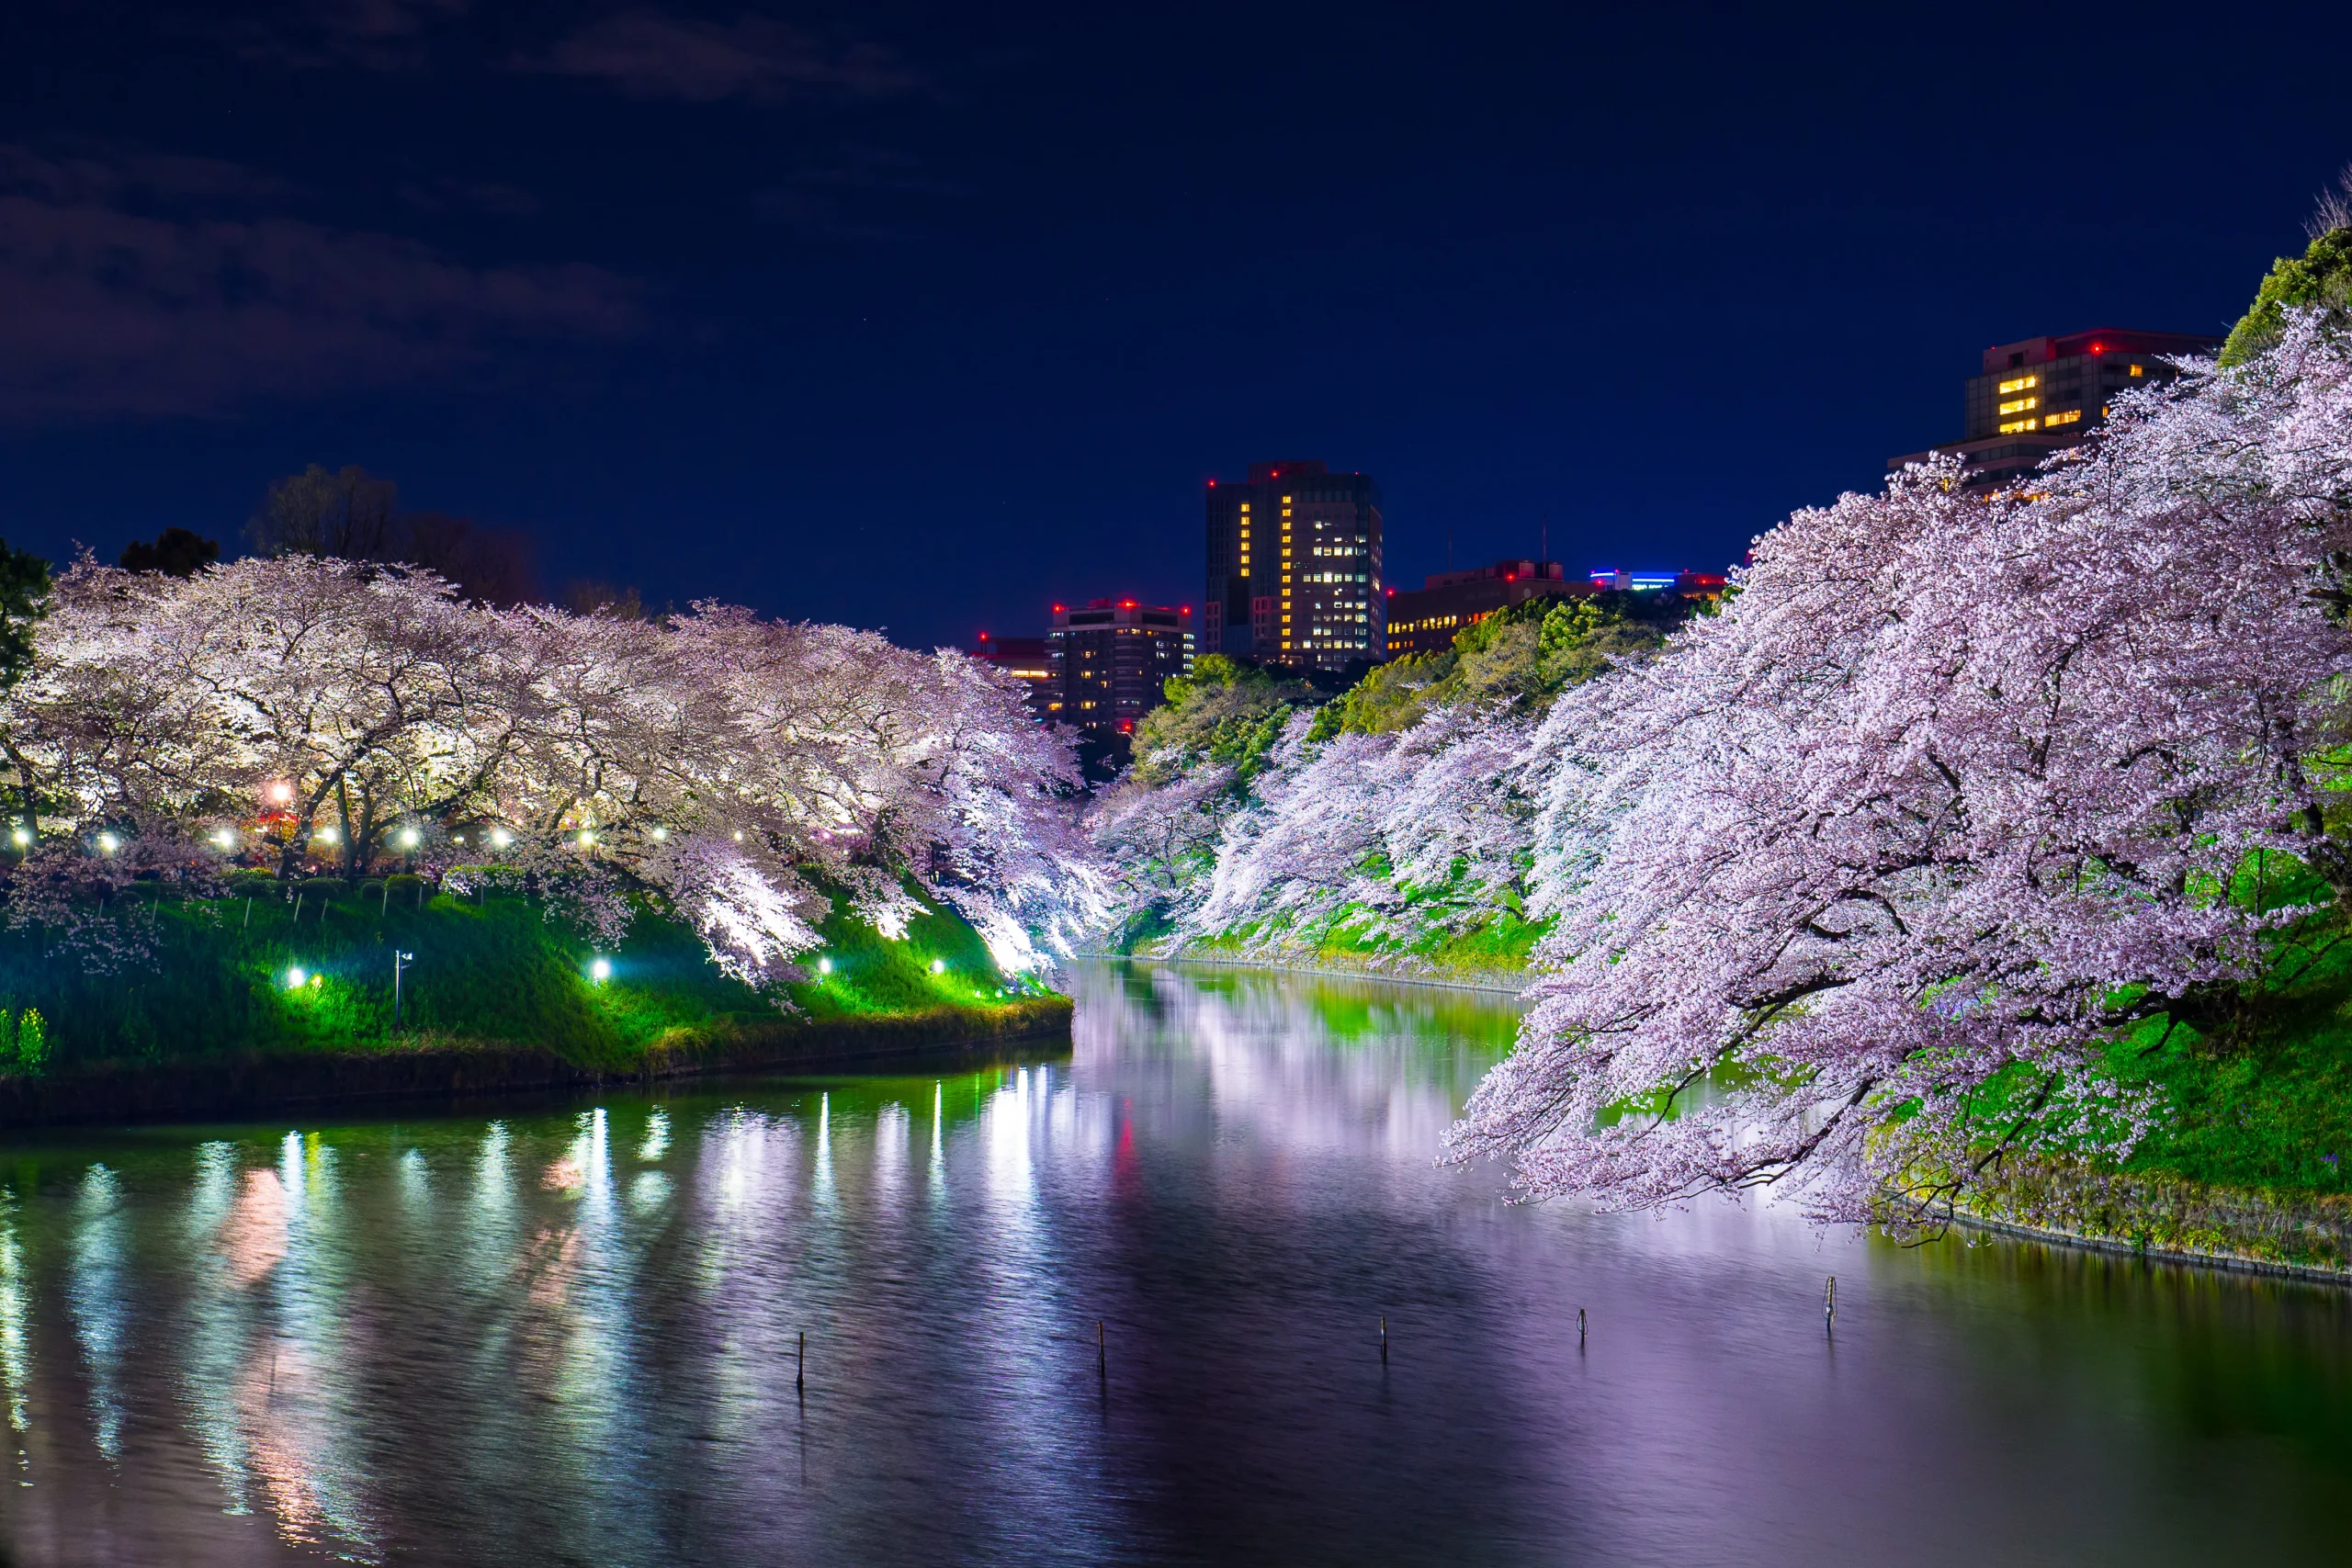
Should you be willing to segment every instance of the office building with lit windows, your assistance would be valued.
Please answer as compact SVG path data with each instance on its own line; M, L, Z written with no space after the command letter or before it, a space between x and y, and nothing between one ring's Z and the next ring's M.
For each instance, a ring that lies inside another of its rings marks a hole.
M1133 600L1097 599L1078 609L1056 604L1047 637L1048 716L1107 737L1132 734L1136 719L1164 703L1166 679L1191 671L1195 650L1190 607L1150 606Z
M984 631L978 634L976 648L967 651L973 659L1021 680L1028 689L1029 706L1039 717L1058 717L1058 694L1055 685L1047 639L1044 637L998 637Z
M1584 595L1598 591L1584 579L1567 576L1559 562L1510 558L1477 568L1428 575L1421 590L1388 590L1384 658L1448 649L1458 631L1507 606L1544 595Z
M1363 473L1332 473L1321 460L1301 459L1252 465L1246 481L1211 480L1206 490L1207 574L1203 635L1206 649L1265 662L1330 671L1385 658L1386 623L1382 578L1382 523L1377 486Z
M1984 351L1980 373L1964 380L1962 439L1889 459L1890 470L1939 453L1958 456L1972 472L1966 488L1973 491L1996 488L2031 471L2052 454L2077 445L2108 418L2111 398L2124 389L2167 381L2176 373L2163 356L2212 354L2222 340L2205 335L2109 328L1997 345Z
M1507 607L1544 596L1579 597L1611 592L1664 594L1696 600L1720 599L1728 586L1727 574L1691 571L1647 572L1599 568L1579 578L1567 576L1559 562L1511 558L1475 569L1430 575L1421 590L1390 591L1385 656L1391 658L1448 649L1460 631Z

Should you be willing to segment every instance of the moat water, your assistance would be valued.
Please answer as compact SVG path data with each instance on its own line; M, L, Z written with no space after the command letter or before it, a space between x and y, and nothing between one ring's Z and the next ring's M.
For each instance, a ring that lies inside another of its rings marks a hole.
M1711 1203L1663 1218L1507 1205L1499 1172L1438 1168L1439 1139L1517 1022L1507 998L1289 976L1102 965L1079 972L1075 1049L943 1071L705 1084L549 1103L16 1137L0 1149L0 1560L22 1563L976 1563L2178 1564L2352 1562L2352 1298L2343 1292L2005 1242L1901 1247L1764 1207ZM1839 1317L1825 1335L1821 1294L1835 1273Z

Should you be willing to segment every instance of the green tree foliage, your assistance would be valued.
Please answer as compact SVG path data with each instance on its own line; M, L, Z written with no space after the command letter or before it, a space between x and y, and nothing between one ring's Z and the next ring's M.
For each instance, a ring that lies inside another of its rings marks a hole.
M11 547L0 538L0 692L13 686L32 665L37 624L47 615L51 585L49 562L38 556Z
M465 598L485 604L503 605L530 601L537 593L536 542L525 532L484 526L472 519L438 513L400 513L397 484L352 465L334 473L316 464L269 485L261 507L247 525L248 537L259 552L267 556L307 555L358 561L401 562L424 568L457 586ZM122 564L130 570L173 570L135 564L127 551Z
M385 560L393 540L398 492L395 481L369 475L364 468L350 465L334 473L314 463L302 472L273 482L246 529L251 541L262 554L273 556L294 554L333 557L351 560Z
M1238 784L1258 773L1295 709L1317 701L1315 691L1302 681L1280 680L1259 668L1215 653L1199 659L1191 676L1171 677L1165 682L1166 705L1146 715L1137 724L1133 742L1139 777L1152 784L1166 783L1193 764L1204 761L1233 768Z
M2302 257L2278 257L2247 312L2233 328L2219 356L2224 368L2245 363L2278 342L2289 309L2316 306L2324 308L2338 325L2352 321L2352 168L2342 177L2343 193L2324 198L2312 226L2315 233Z
M134 540L122 553L118 563L123 570L134 572L154 572L187 579L220 559L220 550L218 541L201 537L187 528L174 526L164 529L155 541Z
M1616 660L1661 645L1668 632L1692 612L1691 601L1655 594L1608 592L1579 598L1543 597L1505 608L1461 630L1450 649L1399 659L1379 666L1317 716L1314 739L1342 733L1385 734L1409 728L1433 709L1468 703L1501 705L1517 714L1543 712L1560 691L1603 672Z
M50 1050L47 1022L38 1009L28 1009L17 1024L15 1047L16 1065L21 1071L36 1074L43 1070L49 1059Z

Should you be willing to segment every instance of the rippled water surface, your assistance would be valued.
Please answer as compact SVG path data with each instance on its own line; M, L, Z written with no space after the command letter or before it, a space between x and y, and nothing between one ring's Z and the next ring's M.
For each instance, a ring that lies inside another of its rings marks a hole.
M19 1562L242 1563L302 1560L595 1563L1335 1562L1768 1564L2352 1562L2352 1312L2340 1292L2006 1244L1900 1248L1749 1207L1644 1218L1505 1206L1495 1172L1437 1169L1438 1139L1516 1022L1509 1008L1460 994L1251 975L1102 967L1080 973L1076 1049L970 1071L728 1084L448 1115L18 1138L0 1163L0 1374L6 1426L0 1548ZM1841 1309L1833 1340L1819 1308L1831 1272Z

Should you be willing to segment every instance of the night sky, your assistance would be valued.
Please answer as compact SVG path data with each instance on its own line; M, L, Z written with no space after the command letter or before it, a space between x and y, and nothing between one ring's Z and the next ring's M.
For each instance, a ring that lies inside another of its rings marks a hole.
M1887 456L1959 436L1960 384L1988 343L2103 325L2222 332L2352 151L2351 8L1439 6L599 6L385 0L260 8L98 4L8 7L0 48L0 533L56 558L183 525L232 544L269 479L315 461L397 479L405 502L536 533L548 586L575 576L877 627L915 645L1040 631L1050 602L1116 592L1199 604L1203 481L1272 457L1318 457L1381 481L1391 582L1480 558L1534 552L1542 526L1569 566L1721 567L1789 508L1877 482Z

